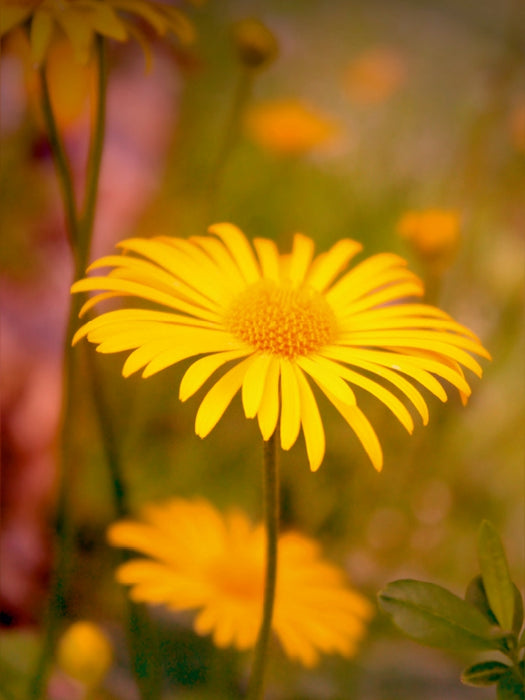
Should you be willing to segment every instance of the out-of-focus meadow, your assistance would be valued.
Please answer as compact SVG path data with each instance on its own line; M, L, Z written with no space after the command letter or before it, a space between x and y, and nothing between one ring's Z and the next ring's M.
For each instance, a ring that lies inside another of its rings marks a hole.
M357 396L384 444L385 466L380 475L372 469L356 438L328 404L320 404L327 433L327 455L317 474L309 471L302 440L282 457L282 527L293 527L321 541L325 555L345 568L355 587L372 600L388 581L407 577L437 582L460 594L477 571L476 532L483 517L493 521L505 543L513 578L523 590L525 579L524 303L525 267L525 13L521 2L454 0L279 3L210 0L188 11L198 38L188 49L157 41L149 73L138 44L110 44L108 118L92 257L111 253L117 241L132 236L201 234L214 221L233 221L250 237L267 236L288 250L293 232L305 232L322 252L344 236L362 241L365 255L383 251L398 252L429 284L430 300L477 333L493 357L480 380L470 377L474 393L465 408L453 391L446 405L429 397L430 423L408 435L382 406L367 394ZM29 668L45 603L51 559L64 338L73 270L50 150L16 40L3 45L0 200L2 209L2 556L1 587L4 628L0 638L5 679ZM122 356L96 356L110 394L113 427L132 508L171 496L204 496L221 509L239 505L256 520L261 518L260 440L255 423L244 419L238 397L209 437L202 440L193 433L197 397L181 405L177 391L184 363L147 379L121 377ZM274 647L268 675L269 699L435 700L493 697L493 690L462 687L458 673L473 655L426 649L406 639L378 609L355 658L325 657L315 669L303 669ZM114 582L115 554L106 543L105 530L114 517L111 491L86 371L75 378L76 398L69 424L75 542L68 615L98 621L113 640L117 658L99 698L135 698L133 681L128 669L122 623L124 589ZM161 635L168 699L234 698L250 654L218 649L191 631L190 617L157 610L152 613ZM233 22L255 16L271 29L280 47L275 62L257 73L238 133L210 194L209 180L219 158L241 71L230 37ZM398 223L408 211L453 209L461 219L457 254L436 274L398 232ZM89 111L76 111L74 89L81 80L62 56L55 69L63 72L63 129L76 176L81 182L89 127ZM262 107L278 101L284 109L273 128ZM78 353L95 352L86 344Z

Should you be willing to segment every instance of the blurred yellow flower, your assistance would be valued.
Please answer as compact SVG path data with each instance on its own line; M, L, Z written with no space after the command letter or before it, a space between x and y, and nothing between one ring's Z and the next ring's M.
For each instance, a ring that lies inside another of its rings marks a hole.
M72 624L59 639L57 647L57 662L60 668L71 677L81 682L89 688L94 688L100 684L113 663L113 651L112 646L107 636L99 626L89 621L79 621Z
M427 423L428 405L415 385L420 384L443 401L448 399L441 378L456 387L464 398L471 393L460 365L481 376L481 367L470 353L490 357L473 333L436 308L407 300L422 295L423 285L399 256L387 253L374 255L343 274L348 262L363 248L359 242L343 238L327 252L314 258L314 241L301 234L295 234L291 254L281 255L271 239L254 239L255 253L243 233L230 222L210 226L210 236L196 236L187 240L171 237L126 240L119 244L126 254L106 256L92 264L90 269L113 268L104 275L88 277L73 284L72 292L100 291L84 305L81 314L105 298L130 296L159 305L160 309L131 308L109 311L84 324L74 336L74 343L87 336L102 354L132 350L122 369L125 377L141 369L144 378L190 357L196 358L182 378L179 395L183 402L198 391L216 371L230 365L207 392L196 414L195 432L203 438L212 430L240 389L246 418L257 417L263 440L269 440L280 420L281 447L287 451L295 442L302 427L311 469L318 469L325 452L325 431L309 379L321 390L355 432L377 470L382 468L382 452L375 430L357 404L351 385L364 389L386 405L410 433L415 423L403 402L385 384L393 386Z
M148 40L137 25L136 19L143 21L156 33L162 36L171 31L184 43L191 42L194 34L192 25L183 13L169 4L152 0L4 0L0 20L0 38L13 29L27 23L31 46L33 63L39 65L46 59L49 48L56 39L66 36L74 48L76 60L84 64L89 60L94 39L96 34L120 41L126 41L131 37L136 38L147 51Z
M409 242L417 256L436 271L441 272L450 264L458 248L460 236L460 214L455 210L427 209L419 211L408 211L400 219L397 226L397 231L400 236Z
M297 155L305 153L331 142L338 133L339 128L336 122L298 100L292 99L285 99L262 102L251 107L248 111L245 118L245 127L251 138L264 148L282 154Z
M397 49L379 46L365 50L349 64L344 75L344 88L349 97L355 102L364 105L380 103L386 100L397 91L406 78L406 65L403 56Z
M173 611L199 610L194 622L194 630L201 635L212 634L214 643L220 647L233 646L241 650L254 647L262 614L264 575L265 537L263 525L254 526L242 512L235 510L223 516L207 501L174 499L162 504L145 506L141 521L125 520L116 523L109 528L109 540L114 545L135 550L146 556L121 565L116 574L120 583L131 586L130 596L136 601L165 605ZM318 662L320 653L335 653L351 656L365 631L365 624L372 614L372 604L348 586L343 571L322 559L317 543L294 531L279 536L279 558L273 628L286 653L306 666L313 666Z

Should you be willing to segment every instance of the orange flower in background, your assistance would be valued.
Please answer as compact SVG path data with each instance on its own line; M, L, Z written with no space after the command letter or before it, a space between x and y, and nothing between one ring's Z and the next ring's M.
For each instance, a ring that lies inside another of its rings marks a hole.
M291 155L298 155L308 152L332 142L339 131L339 127L335 120L326 116L299 100L292 99L264 101L248 109L245 119L246 130L253 140L264 148L277 153Z
M344 88L347 95L356 103L365 105L379 103L388 99L396 92L406 79L406 63L401 53L395 48L381 46L365 50L349 64L344 75Z
M410 211L404 214L397 225L397 233L409 243L418 257L424 262L439 272L444 270L452 261L458 249L460 237L460 214L455 210L427 209L419 211Z
M195 358L182 378L178 397L185 402L221 369L202 401L196 415L195 432L203 438L210 433L239 391L246 418L257 418L263 440L269 440L279 423L281 447L287 451L295 443L302 428L311 469L319 468L325 453L325 432L312 384L322 392L355 433L376 469L382 469L382 450L374 428L359 407L352 387L358 387L378 398L410 433L415 425L409 410L391 387L428 423L427 403L417 387L421 385L444 402L448 397L439 377L458 389L464 399L471 393L462 366L481 376L481 367L471 354L490 357L472 332L435 307L409 300L423 295L423 285L399 256L387 253L372 256L346 271L349 262L362 248L361 244L348 238L337 242L329 251L314 258L314 241L300 233L295 235L291 254L280 254L275 243L267 239L254 239L255 252L243 233L229 222L210 226L210 236L196 236L187 240L171 237L126 240L120 244L125 254L100 258L89 269L111 268L105 275L84 278L73 285L72 292L99 292L83 306L83 313L101 301L114 297L146 301L154 307L111 310L85 323L74 336L74 344L85 336L101 353L130 352L123 369L124 377L140 370L145 378L188 358Z
M143 507L140 520L123 520L111 526L108 534L111 544L134 550L143 555L120 566L117 572L117 581L131 587L130 595L135 601L164 605L174 611L197 610L193 625L199 635L211 634L217 647L233 646L242 651L254 647L261 619L264 582L265 538L263 525L254 526L243 512L235 510L222 516L208 501L174 499L165 503ZM279 559L273 624L273 630L287 655L309 667L314 666L322 653L335 653L348 657L354 654L372 613L372 606L366 599L350 587L342 570L323 559L316 542L296 532L287 532L279 536Z
M148 56L148 46L149 40L137 24L137 19L144 22L159 36L164 36L170 31L184 43L190 42L194 36L193 26L182 12L168 3L158 2L154 0L4 0L0 20L0 38L21 25L27 25L31 48L31 57L34 64L38 65L46 60L48 52L54 41L66 37L74 48L76 61L85 64L89 59L96 34L122 42L134 38L140 43Z

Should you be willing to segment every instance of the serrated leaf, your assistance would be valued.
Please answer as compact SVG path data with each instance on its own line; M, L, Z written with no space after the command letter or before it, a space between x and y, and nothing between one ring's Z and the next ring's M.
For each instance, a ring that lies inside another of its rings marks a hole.
M525 685L523 678L519 678L516 670L511 669L499 680L497 688L497 700L525 700Z
M383 609L391 614L396 625L409 636L427 645L447 649L463 649L467 648L484 650L501 648L501 635L495 635L492 625L475 607L439 585L407 579L390 583L379 594L379 600Z
M502 628L507 631L512 630L514 614L514 592L506 557L499 535L491 523L485 519L480 526L478 541L478 553L481 573L486 594L490 607Z
M498 661L486 661L474 664L463 671L461 675L461 680L465 685L480 686L487 686L497 683L500 679L509 669L508 665Z

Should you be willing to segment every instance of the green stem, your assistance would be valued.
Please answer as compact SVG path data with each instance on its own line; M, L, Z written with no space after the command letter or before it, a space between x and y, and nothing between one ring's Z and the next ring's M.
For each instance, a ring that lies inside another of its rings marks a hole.
M224 139L220 148L215 165L209 177L207 188L207 219L210 219L210 215L213 211L217 197L219 185L229 158L239 136L241 128L241 119L245 106L249 99L253 83L254 72L244 67L240 74L236 87L232 105L226 127Z
M96 48L98 60L98 71L97 100L93 132L87 166L86 185L83 214L79 222L78 238L77 242L78 250L78 263L81 268L78 272L83 275L88 261L89 251L93 230L104 141L105 134L107 83L107 66L105 42L102 36L96 36Z
M278 460L278 431L276 431L269 440L264 443L264 516L266 535L266 563L263 610L262 620L254 653L254 658L246 700L262 700L264 692L264 677L267 661L269 644L271 633L277 575L278 535L279 525L279 483Z
M66 226L70 239L72 249L75 250L78 221L73 179L70 165L65 148L61 140L53 110L46 73L45 64L40 69L40 78L42 93L42 102L43 114L58 177L61 188L66 218Z

